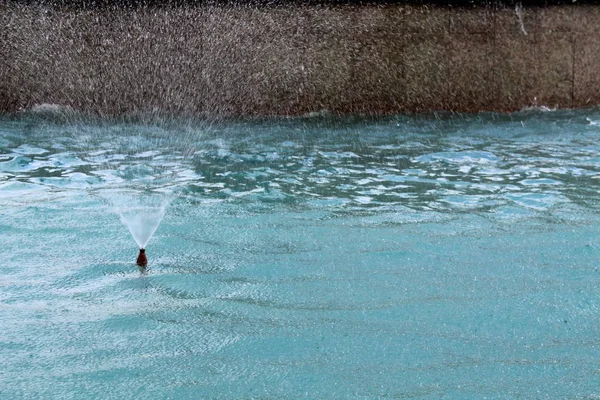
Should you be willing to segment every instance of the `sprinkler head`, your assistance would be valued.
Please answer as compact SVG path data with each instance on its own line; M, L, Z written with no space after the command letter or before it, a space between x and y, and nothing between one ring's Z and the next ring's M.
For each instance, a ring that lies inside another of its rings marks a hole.
M145 253L145 249L141 248L136 262L138 266L143 267L147 266L148 261Z

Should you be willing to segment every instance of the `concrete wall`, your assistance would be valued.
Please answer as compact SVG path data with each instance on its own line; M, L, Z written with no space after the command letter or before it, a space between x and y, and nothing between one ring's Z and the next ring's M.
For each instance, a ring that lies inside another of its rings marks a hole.
M503 6L465 8L412 5L247 7L215 6L100 8L55 7L0 1L0 110L11 111L41 103L55 103L102 115L159 111L176 114L260 115L265 114L297 115L326 109L333 113L396 113L434 110L475 111L509 111L532 105L579 107L600 104L600 7L591 5L516 8Z

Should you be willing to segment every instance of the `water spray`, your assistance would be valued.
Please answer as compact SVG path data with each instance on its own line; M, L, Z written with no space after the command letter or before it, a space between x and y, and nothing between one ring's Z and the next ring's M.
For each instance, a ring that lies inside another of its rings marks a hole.
M148 262L146 254L144 248L140 248L139 254L136 261L136 264L141 267L146 267Z

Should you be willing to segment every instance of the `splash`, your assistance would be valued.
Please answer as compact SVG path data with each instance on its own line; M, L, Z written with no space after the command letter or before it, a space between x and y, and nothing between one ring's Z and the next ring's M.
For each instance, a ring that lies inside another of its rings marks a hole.
M523 8L521 2L518 2L515 6L515 12L517 16L519 24L521 31L524 35L528 35L527 30L526 32L523 16Z

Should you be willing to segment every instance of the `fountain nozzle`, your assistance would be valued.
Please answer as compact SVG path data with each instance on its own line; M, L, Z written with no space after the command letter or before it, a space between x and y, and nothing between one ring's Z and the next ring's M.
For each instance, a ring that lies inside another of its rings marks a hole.
M144 248L140 248L139 254L136 262L138 266L143 267L147 266L148 261L145 253L145 249Z

